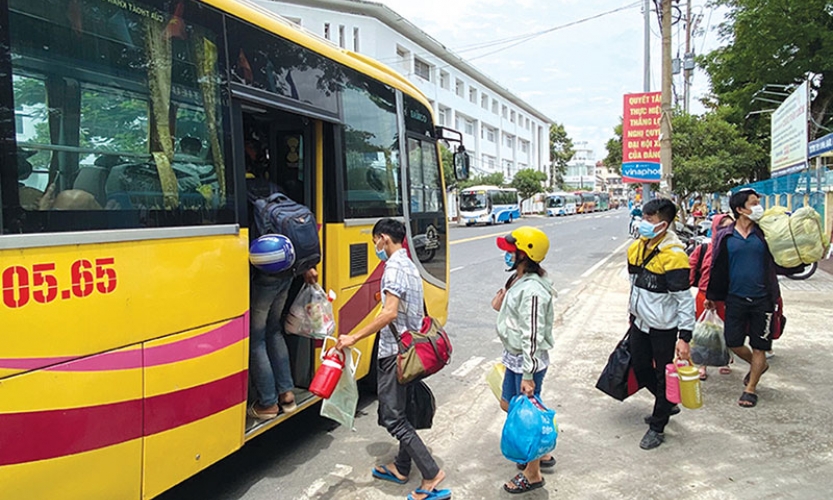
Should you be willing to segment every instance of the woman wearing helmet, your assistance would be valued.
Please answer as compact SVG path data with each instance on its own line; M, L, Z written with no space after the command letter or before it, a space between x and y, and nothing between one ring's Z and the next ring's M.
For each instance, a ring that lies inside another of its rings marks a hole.
M507 411L511 400L522 393L528 396L539 395L549 362L548 350L553 347L553 286L540 264L545 258L550 246L548 238L541 229L525 226L518 228L508 235L497 239L497 246L505 252L504 256L508 271L514 271L497 306L499 313L497 323L498 335L504 347L502 359L506 369L501 398L501 408ZM549 455L522 466L524 470L503 486L508 493L521 493L542 487L544 483L540 467L555 467L555 458Z

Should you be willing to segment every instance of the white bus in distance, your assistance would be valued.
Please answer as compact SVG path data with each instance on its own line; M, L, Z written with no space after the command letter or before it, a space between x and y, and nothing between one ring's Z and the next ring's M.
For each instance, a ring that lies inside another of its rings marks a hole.
M458 224L469 226L481 223L492 225L500 222L509 223L521 217L517 190L513 188L503 188L495 186L475 186L461 190L459 197Z

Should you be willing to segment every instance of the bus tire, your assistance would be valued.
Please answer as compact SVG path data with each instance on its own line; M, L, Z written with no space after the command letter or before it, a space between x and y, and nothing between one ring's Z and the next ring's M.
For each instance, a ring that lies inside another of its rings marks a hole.
M507 224L511 224L513 220L513 218L511 214L506 221L503 221Z

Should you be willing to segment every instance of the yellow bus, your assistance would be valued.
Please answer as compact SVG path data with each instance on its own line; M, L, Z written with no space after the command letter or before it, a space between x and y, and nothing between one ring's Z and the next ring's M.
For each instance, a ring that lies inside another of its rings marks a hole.
M247 2L226 0L6 0L0 4L0 281L0 498L112 499L151 498L213 464L288 417L257 423L245 416L252 397L248 380L249 292L247 170L259 169L290 196L312 208L319 222L323 256L319 271L324 288L336 291L337 333L346 335L368 322L378 309L382 265L373 252L370 228L382 216L406 221L409 241L418 242L431 258L414 258L423 277L428 313L444 322L447 315L448 251L446 205L437 141L445 131L434 126L429 101L403 77L370 59L339 48ZM316 368L320 342L287 336L300 411L317 402L306 389ZM358 375L371 371L374 338L357 347L364 353Z

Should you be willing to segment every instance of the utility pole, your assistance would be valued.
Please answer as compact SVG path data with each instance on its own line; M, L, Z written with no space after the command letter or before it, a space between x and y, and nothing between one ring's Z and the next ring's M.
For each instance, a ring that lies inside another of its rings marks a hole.
M644 45L643 90L646 93L651 91L651 83L650 79L651 75L650 66L651 20L650 18L651 8L651 0L644 0L643 8L644 26ZM651 192L651 185L648 183L642 183L642 196L643 204L650 199Z
M687 0L686 23L686 34L685 53L683 58L684 78L684 110L687 114L689 110L691 87L691 79L692 71L689 66L688 62L691 57L692 15L691 16L692 0Z
M665 197L670 198L672 190L672 142L671 138L672 130L671 124L672 110L672 47L671 32L672 28L671 7L672 0L662 0L661 6L662 10L661 18L662 34L662 69L661 102L662 111L660 137L660 152L661 170L660 191Z

